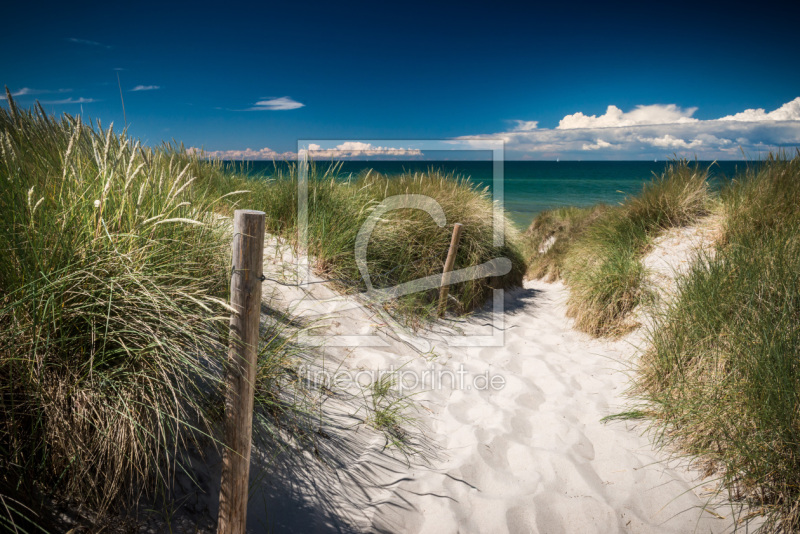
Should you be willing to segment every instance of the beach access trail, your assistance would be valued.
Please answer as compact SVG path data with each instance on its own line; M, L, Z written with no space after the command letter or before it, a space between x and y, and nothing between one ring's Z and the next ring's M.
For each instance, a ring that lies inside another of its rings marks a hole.
M326 419L317 450L323 461L310 462L310 467L273 461L267 480L255 481L248 522L256 533L260 521L278 531L313 532L398 532L423 533L486 532L599 533L622 532L732 532L734 521L730 508L711 504L713 484L697 480L697 474L653 449L644 424L628 421L601 422L604 417L624 411L636 336L613 342L595 340L573 329L565 313L566 288L562 284L526 281L523 288L504 293L502 326L492 325L492 308L464 319L452 320L413 333L394 327L387 317L352 297L342 297L324 284L290 288L267 281L263 297L273 306L288 309L299 318L314 316L314 334L322 336L318 357L329 370L364 372L401 369L407 382L416 374L451 370L464 380L453 383L446 372L441 384L404 390L419 408L411 413L418 423L406 435L421 453L406 457L365 421L369 411L359 409L354 397L332 394L325 404ZM266 276L286 275L295 260L273 239L265 252ZM503 336L501 346L455 346L467 336L490 337L499 330ZM352 346L352 336L369 336L377 346ZM494 387L487 387L482 377L494 377Z

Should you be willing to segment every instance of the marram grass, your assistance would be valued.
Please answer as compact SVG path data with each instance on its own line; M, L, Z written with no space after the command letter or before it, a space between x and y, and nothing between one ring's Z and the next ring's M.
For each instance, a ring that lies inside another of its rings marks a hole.
M9 110L0 109L0 426L0 522L9 528L26 524L47 525L46 496L60 494L99 512L147 495L162 495L181 466L190 445L201 440L213 443L219 435L228 320L229 232L218 213L229 213L246 192L226 188L222 165L203 162L171 147L145 148L126 136L67 116L57 119L38 109L20 110L9 95ZM281 326L272 325L260 356L257 410L296 414L303 409L274 389L292 355L285 342L277 343ZM256 435L269 435L277 418L256 417ZM231 185L241 185L244 180L231 178Z
M536 276L563 277L570 289L569 309L578 327L596 335L618 334L626 329L625 318L648 295L640 260L654 237L667 228L691 223L713 205L722 209L724 232L712 253L703 253L687 273L677 278L677 297L654 306L655 322L648 332L649 348L638 361L632 389L638 404L618 417L648 418L658 445L691 457L719 479L731 499L750 505L740 519L745 522L764 513L760 529L771 532L795 532L800 530L800 152L792 158L774 154L736 177L717 194L709 194L704 173L683 161L671 165L663 175L618 207L553 210L540 215L527 233L532 251L531 273ZM535 250L554 235L558 239L545 253Z
M179 159L164 152L143 149L129 139L67 117L58 122L41 111L22 111L9 99L10 111L0 111L0 184L0 337L0 372L4 396L0 416L3 456L10 477L31 473L83 501L103 508L122 495L140 491L152 477L164 479L175 469L174 448L192 435L188 422L203 428L203 383L212 379L201 357L215 342L213 322L224 314L224 246L207 200L194 194L191 177Z
M725 212L725 235L713 254L704 254L678 282L678 297L663 310L650 334L651 348L641 359L636 377L636 391L646 402L658 440L702 460L722 481L732 498L748 502L751 511L766 513L765 531L792 532L800 531L800 208L800 153L793 159L774 155L736 179L721 195Z
M600 204L586 208L566 207L544 211L537 216L528 229L524 236L528 246L527 254L528 264L528 277L550 281L556 281L564 276L564 261L567 253L577 239L609 208L604 205Z
M527 233L529 252L529 273L535 277L552 279L563 278L570 290L567 313L575 319L575 327L597 336L619 335L632 326L629 320L630 313L650 296L645 281L645 270L640 261L654 237L668 228L688 224L706 212L708 199L707 170L682 160L671 163L662 175L645 184L640 194L628 197L621 205L612 207L566 208L541 213L533 222ZM542 246L555 239L545 251Z
M336 165L326 168L312 163L309 174L308 211L308 251L314 259L317 273L329 279L336 279L343 291L362 291L366 289L355 261L356 242L359 229L378 205L388 197L410 194L427 196L441 206L448 223L440 228L424 210L404 209L386 212L380 219L371 235L367 252L367 265L374 287L383 288L441 273L446 258L454 222L461 222L463 230L454 269L475 266L499 257L511 259L512 271L502 277L477 279L454 285L450 292L449 308L456 313L469 312L485 303L494 288L509 288L521 285L526 268L520 235L502 212L500 216L505 226L505 245L493 246L493 225L494 207L488 189L479 188L468 179L432 169L424 173L411 173L388 177L369 171L354 177L341 176ZM284 174L278 173L259 194L259 204L267 213L267 230L297 242L297 181L296 168ZM436 289L395 300L385 305L400 317L413 321L431 317L435 310L438 294Z
M176 143L148 149L129 137L66 115L56 119L39 108L24 111L8 96L9 110L0 109L0 464L0 523L7 528L49 529L50 496L65 496L99 513L138 501L141 496L166 500L174 475L189 463L189 450L216 443L220 434L227 335L230 229L226 217L238 206L267 211L269 230L293 239L296 234L296 172L266 180L234 175L222 162L201 160ZM466 226L455 268L473 265L504 255L513 261L513 271L501 280L482 279L452 288L451 310L466 311L480 305L494 287L519 285L525 269L516 232L507 224L507 246L492 247L491 199L469 181L435 172L390 179L370 174L345 182L334 168L319 171L313 166L310 199L310 250L322 275L348 279L340 284L344 290L362 290L352 254L356 232L371 211L386 196L410 192L429 195L442 205L449 223L445 229L433 225L428 216L416 211L392 213L378 224L369 248L368 265L378 288L441 272L454 221ZM295 370L304 355L285 318L265 321L258 364L254 441L287 453L306 447L312 448L322 422L316 392L306 392ZM388 305L406 317L424 316L436 302L433 292ZM397 425L386 425L399 440Z

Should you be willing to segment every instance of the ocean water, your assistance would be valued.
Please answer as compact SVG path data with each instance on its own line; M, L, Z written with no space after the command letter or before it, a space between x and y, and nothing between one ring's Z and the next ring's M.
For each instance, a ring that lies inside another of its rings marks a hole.
M612 205L620 202L628 195L639 193L645 182L664 172L667 162L629 161L569 161L565 162L545 161L505 161L503 174L504 206L513 222L522 230L526 229L538 213L545 210L563 206L586 206L601 202ZM356 175L369 169L388 175L401 173L405 171L416 172L434 168L468 177L474 182L492 187L493 183L492 161L343 161L341 171L345 175ZM697 165L704 169L710 166L711 184L716 187L725 180L732 177L746 165L741 161L708 162L698 161ZM244 169L254 174L272 175L275 168L273 162L247 162ZM288 165L284 163L275 163L279 166Z

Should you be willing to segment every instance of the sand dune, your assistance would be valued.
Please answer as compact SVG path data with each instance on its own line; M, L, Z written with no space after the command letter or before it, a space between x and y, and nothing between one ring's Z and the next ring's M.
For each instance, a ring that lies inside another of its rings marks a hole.
M574 330L565 315L566 289L561 285L533 281L506 296L502 347L455 347L447 344L447 334L486 335L492 331L490 312L413 334L393 331L383 316L351 299L346 309L318 316L318 334L367 335L383 341L383 347L325 347L320 357L342 369L371 371L402 368L406 374L461 370L464 386L444 381L444 387L414 389L420 455L409 459L386 445L384 437L363 423L364 413L354 413L353 399L333 399L325 405L329 438L321 441L328 466L317 463L303 470L280 464L267 481L255 483L248 524L255 533L267 524L279 531L314 532L412 532L440 534L454 532L723 532L733 530L730 511L720 507L705 511L707 488L683 467L667 464L663 455L654 451L642 427L628 422L601 423L602 418L623 410L628 367L635 350L624 342L600 342ZM301 299L306 316L333 309L327 300L339 297L323 284L291 289L273 284L266 293L276 305L295 306ZM503 377L503 388L484 388L478 377ZM271 264L272 273L282 266Z

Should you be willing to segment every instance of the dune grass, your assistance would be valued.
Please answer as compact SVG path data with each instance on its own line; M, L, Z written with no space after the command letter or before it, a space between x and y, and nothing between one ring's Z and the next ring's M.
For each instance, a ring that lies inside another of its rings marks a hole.
M482 278L454 285L450 292L449 307L455 313L468 312L483 304L491 294L492 287L505 288L520 286L526 269L519 233L509 222L505 222L505 246L493 247L492 203L490 194L465 178L431 169L425 173L408 173L397 176L384 176L371 171L352 177L340 176L337 165L324 167L312 163L309 174L308 212L309 216L308 245L315 271L325 278L338 280L339 288L346 292L364 291L366 287L357 266L355 253L358 231L373 211L384 199L397 195L424 195L436 201L445 212L447 224L440 228L427 212L417 209L401 209L385 213L379 220L371 236L367 250L367 265L374 288L388 287L442 272L454 222L463 223L463 230L454 269L477 265L501 256L510 259L513 266L511 272L497 279ZM281 235L296 244L297 236L297 175L294 169L285 174L277 173L259 196L259 202L268 215L268 231ZM398 317L414 323L434 316L438 289L398 298L385 306Z
M8 94L8 109L0 109L0 466L0 525L32 531L52 530L53 497L64 496L92 511L96 518L147 497L152 502L166 502L175 475L192 463L191 452L218 443L223 406L227 340L230 237L229 216L238 206L268 211L268 229L292 240L296 237L297 173L265 179L233 174L223 162L204 160L175 143L147 149L129 137L66 115L56 119L39 107L23 111ZM384 197L407 192L429 195L442 204L449 226L441 229L419 210L386 214L376 228L368 250L369 266L376 288L441 272L453 221L463 222L466 228L456 267L473 265L500 256L511 257L515 269L502 280L467 282L454 288L452 310L463 311L481 305L493 284L519 285L525 269L513 227L507 226L507 247L491 247L491 198L466 180L434 172L390 179L370 173L348 182L337 175L337 168L312 168L310 195L310 250L322 275L346 279L339 284L347 291L363 290L353 253L356 231L371 211ZM305 351L294 342L290 320L277 312L264 320L258 364L253 440L266 447L313 450L321 419L314 392L305 391L296 371ZM403 316L420 318L432 307L435 296L430 293L389 305ZM373 418L396 437L403 433L383 415L398 415L396 403L387 407L377 402Z
M648 296L644 286L645 272L640 260L650 237L644 227L629 219L623 209L611 211L589 228L568 252L566 259L567 266L564 278L570 290L567 302L567 315L574 318L576 327L595 336L619 335L631 327L626 321L628 314Z
M527 233L531 249L530 272L533 277L563 278L570 289L567 313L575 319L575 327L597 336L611 336L623 333L632 326L627 320L631 311L648 298L649 293L645 285L645 270L640 261L654 237L670 227L685 225L706 212L708 199L707 171L683 159L669 164L663 174L646 183L638 195L628 197L621 205L613 207L569 208L539 214ZM544 253L537 251L550 236L556 239Z
M648 333L650 347L638 362L632 391L640 403L616 418L648 418L658 444L697 460L709 475L716 474L731 498L751 505L746 520L761 512L767 517L762 529L772 532L796 532L800 525L800 152L792 158L775 154L747 169L714 194L709 194L705 171L683 161L672 164L662 176L645 186L641 194L627 198L620 206L606 209L563 209L541 214L526 233L532 248L531 275L565 280L570 290L568 306L578 328L596 335L615 335L627 330L626 316L648 296L641 259L655 237L667 228L689 224L713 208L722 210L725 231L712 252L702 253L689 272L678 278L676 299L663 301L651 311L656 315ZM557 238L547 251L536 252L551 236Z
M365 422L382 433L386 439L385 446L397 449L405 456L406 460L417 452L415 448L416 444L411 434L419 432L419 426L415 414L418 408L413 399L413 394L405 394L398 386L399 379L396 373L389 374L383 373L369 386L368 391L361 392L365 400L365 410L367 414Z
M143 150L128 138L67 118L57 123L40 109L26 113L9 100L10 112L0 111L3 150L0 197L0 334L0 370L3 392L1 421L3 458L10 473L32 473L81 500L103 509L123 493L129 496L153 476L163 480L175 467L175 444L192 437L189 423L205 429L203 390L213 378L200 356L216 343L214 320L223 314L222 298L226 291L224 245L206 199L193 194L190 177L169 154Z
M650 336L652 347L642 358L636 383L638 393L647 401L661 444L674 446L704 461L711 472L716 471L734 498L744 498L754 509L768 513L766 530L790 532L800 530L800 208L800 153L792 159L774 156L738 178L721 195L726 215L725 235L713 254L703 255L687 275L679 279L677 298L661 314Z
M242 194L218 195L225 173L220 164L206 164L171 145L149 150L128 137L65 115L59 119L47 115L42 108L20 110L8 95L9 110L0 109L0 425L0 520L6 527L48 525L46 498L63 494L99 513L144 495L163 496L192 444L217 440L222 403L227 328L230 239L220 213L230 212ZM273 411L281 402L290 413L293 405L280 399L270 386L290 358L283 344L269 344L278 334L268 334L260 359L258 410Z
M544 211L537 216L526 232L524 237L528 245L528 277L550 281L556 281L564 276L564 261L567 253L572 246L597 219L610 208L602 204L585 208L573 207L565 207Z

